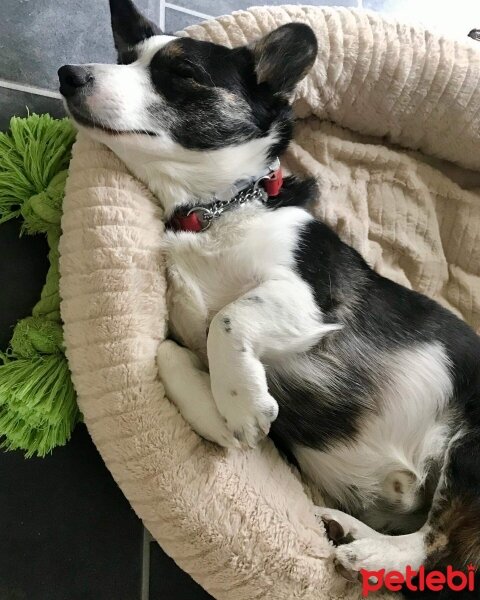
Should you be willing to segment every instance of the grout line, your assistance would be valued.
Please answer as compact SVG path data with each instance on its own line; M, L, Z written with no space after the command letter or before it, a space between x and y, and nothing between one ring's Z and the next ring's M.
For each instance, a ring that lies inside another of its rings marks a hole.
M23 84L2 79L0 79L0 88L4 88L12 90L24 92L36 95L58 99L62 98L60 94L51 90L34 86Z
M149 586L150 578L150 545L152 541L152 536L144 526L143 529L142 552L142 565L141 588L141 600L149 600L150 592Z
M165 30L165 0L159 0L159 26L163 33Z
M211 15L210 15L190 9L170 3L165 1L163 5L167 8L193 16L203 19L210 19L215 18Z

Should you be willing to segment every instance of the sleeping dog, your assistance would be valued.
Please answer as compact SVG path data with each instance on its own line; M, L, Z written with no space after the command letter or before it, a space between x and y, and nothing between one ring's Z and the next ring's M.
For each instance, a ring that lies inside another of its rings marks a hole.
M59 71L60 87L69 113L79 127L111 148L154 193L165 211L165 251L169 284L168 298L171 338L159 350L159 370L168 394L193 428L205 438L227 447L254 446L268 433L322 492L330 507L316 510L334 544L337 566L346 577L355 577L360 569L386 570L453 565L459 568L480 561L480 340L468 326L436 303L375 273L360 256L306 210L318 192L314 181L281 176L278 159L292 138L293 118L290 99L297 83L305 76L317 57L317 40L309 26L297 23L284 25L253 44L233 49L201 41L167 36L138 12L130 0L109 0L119 65L64 65Z

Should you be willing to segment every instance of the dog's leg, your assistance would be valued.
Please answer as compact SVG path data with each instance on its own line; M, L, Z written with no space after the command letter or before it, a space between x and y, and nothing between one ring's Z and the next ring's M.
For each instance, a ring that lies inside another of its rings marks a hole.
M396 536L384 535L373 530L353 517L342 512L326 508L316 508L316 515L325 525L327 535L336 546L335 559L338 571L348 579L356 580L360 570L375 571L385 570L405 572L408 566L415 571L423 564L428 569L450 565L454 568L463 569L470 563L477 565L480 558L480 476L478 472L478 461L480 454L480 434L476 432L460 433L451 440L445 457L445 461L426 524L418 531L411 534Z
M212 320L209 331L207 346L213 396L220 412L225 418L229 428L240 441L252 447L268 433L271 423L278 415L278 403L269 393L263 361L267 362L281 355L308 350L325 333L338 327L322 324L310 288L295 275L291 279L267 281L224 308Z
M383 535L352 516L335 509L316 507L316 517L323 522L328 537L336 547L334 559L337 571L345 578L350 581L360 580L360 570L365 570L373 573L383 570L405 572L408 565L414 570L418 569L423 563L426 557L425 542L425 534L423 530L410 534L398 536Z
M159 373L167 395L171 401L175 403L184 418L199 435L222 446L229 447L239 447L239 443L227 427L215 404L211 391L209 374L202 370L202 365L195 355L190 351L169 340L165 340L159 347L157 354L157 361Z

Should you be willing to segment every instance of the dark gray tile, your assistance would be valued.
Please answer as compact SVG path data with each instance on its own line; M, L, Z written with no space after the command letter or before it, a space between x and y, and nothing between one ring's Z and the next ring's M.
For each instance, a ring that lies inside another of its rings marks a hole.
M150 591L149 600L160 600L164 599L179 600L213 600L213 598L194 581L190 576L180 569L172 559L166 555L156 542L152 542L150 550L151 554L150 567Z
M252 6L265 4L272 5L299 4L324 5L327 6L357 6L357 0L277 0L265 0L260 2L252 0L176 0L170 3L177 5L207 14L216 16L230 13L235 10L247 9Z
M27 236L20 237L21 220L12 220L0 225L0 280L3 292L0 296L0 352L6 350L12 335L13 327L18 320L31 314L32 308L40 298L40 293L45 281L48 265L47 255L48 249L45 237L41 235Z
M55 117L61 117L65 116L62 101L58 99L12 90L6 88L0 87L0 130L5 131L8 127L11 116L16 116L25 117L28 113L36 112L37 114L48 113Z
M169 33L174 33L183 30L190 25L192 25L204 21L205 19L200 18L175 10L167 8L165 11L165 31Z
M142 525L119 490L95 448L84 426L78 426L70 442L45 459L24 459L20 453L0 453L0 530L3 534L0 549L0 599L8 600L140 600L142 555Z
M49 0L1 0L0 36L0 78L31 84L52 89L58 89L56 72L60 66L66 63L99 62L114 62L115 58L108 6L108 0ZM159 21L159 0L137 0L137 4L145 14L157 22Z

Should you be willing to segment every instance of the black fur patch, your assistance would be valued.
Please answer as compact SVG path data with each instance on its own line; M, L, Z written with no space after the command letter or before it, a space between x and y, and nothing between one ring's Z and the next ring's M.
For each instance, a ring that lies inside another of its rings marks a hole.
M161 34L160 28L155 24L139 13L134 4L131 0L110 0L110 5L111 21L115 47L118 53L118 62L122 64L127 64L134 61L136 57L132 59L132 51L133 47L146 39L155 35Z
M289 206L296 206L306 208L311 207L318 199L320 192L316 182L314 178L309 178L301 179L294 176L288 176L283 180L283 185L278 196L268 201L268 207L272 209L277 209Z
M297 271L311 287L326 322L342 324L342 329L327 336L313 349L301 358L305 365L311 364L314 368L309 371L323 374L309 381L307 368L303 379L293 378L287 364L268 368L267 373L271 392L280 404L279 416L271 428L275 436L291 447L297 444L322 449L339 440L352 440L364 419L379 408L375 400L382 369L375 359L379 352L393 351L423 343L442 342L451 361L456 391L451 400L472 423L480 424L480 340L471 329L451 313L423 295L407 289L375 273L355 250L344 244L334 232L318 221L311 221L304 228L299 238L296 259Z
M150 68L151 78L162 102L150 106L149 111L162 117L165 110L164 100L175 118L169 120L169 131L176 142L189 149L212 149L240 143L267 135L273 124L277 125L279 141L271 150L272 157L283 151L291 138L292 126L292 115L288 100L274 96L267 84L257 84L252 52L246 47L231 50L221 45L184 38L179 38L158 51L151 61Z

